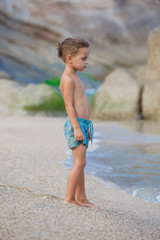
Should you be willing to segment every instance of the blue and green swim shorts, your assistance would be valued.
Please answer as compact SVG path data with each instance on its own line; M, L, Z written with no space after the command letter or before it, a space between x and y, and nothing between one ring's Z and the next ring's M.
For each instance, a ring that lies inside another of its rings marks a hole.
M81 144L82 143L86 145L86 148L88 148L89 141L88 136L89 128L90 130L91 138L91 142L93 145L93 125L92 121L77 117L77 119L79 123L81 129L84 136L84 140L82 141L76 141L75 138L74 133L74 129L70 120L68 116L67 115L67 119L64 125L64 132L67 142L69 148L71 149Z

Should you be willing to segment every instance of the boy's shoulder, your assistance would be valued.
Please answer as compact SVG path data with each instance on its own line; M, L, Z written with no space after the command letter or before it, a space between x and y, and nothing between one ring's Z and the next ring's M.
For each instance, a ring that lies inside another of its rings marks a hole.
M74 81L72 77L66 74L63 74L61 77L61 84L64 85L69 85L67 84L71 85L75 82Z
M67 74L63 73L61 77L61 80L64 81L64 80L67 81L72 81L73 80L71 76Z
M74 82L72 77L66 74L62 74L59 88L61 92L61 94L64 90L65 89L73 89L74 87Z

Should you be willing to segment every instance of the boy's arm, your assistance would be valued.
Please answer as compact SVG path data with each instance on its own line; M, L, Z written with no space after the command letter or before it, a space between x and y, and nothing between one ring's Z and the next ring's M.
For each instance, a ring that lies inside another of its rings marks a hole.
M73 93L74 87L72 78L65 78L63 87L64 85L63 95L66 111L68 115L74 129L79 128L80 128L80 126L78 122L75 110L73 104Z

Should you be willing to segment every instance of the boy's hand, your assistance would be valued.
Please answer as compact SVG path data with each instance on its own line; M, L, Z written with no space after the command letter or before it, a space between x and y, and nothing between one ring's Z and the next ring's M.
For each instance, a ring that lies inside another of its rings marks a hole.
M89 142L91 139L91 137L90 130L89 128L88 136Z
M83 141L84 140L84 136L80 127L75 129L74 128L74 133L76 141Z

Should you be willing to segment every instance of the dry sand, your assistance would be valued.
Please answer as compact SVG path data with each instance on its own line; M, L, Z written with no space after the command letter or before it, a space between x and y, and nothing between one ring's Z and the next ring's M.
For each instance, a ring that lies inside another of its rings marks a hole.
M85 208L76 207L63 204L69 170L62 165L62 159L66 158L67 145L63 133L63 125L66 118L40 117L0 117L0 217L0 239L4 240L15 239L25 239L29 240L34 239L53 240L60 239L67 240L76 239L119 240L160 240L160 205L153 203L149 203L113 188L110 186L101 182L89 175L86 175L86 191L89 200L93 202L102 209L101 211Z

